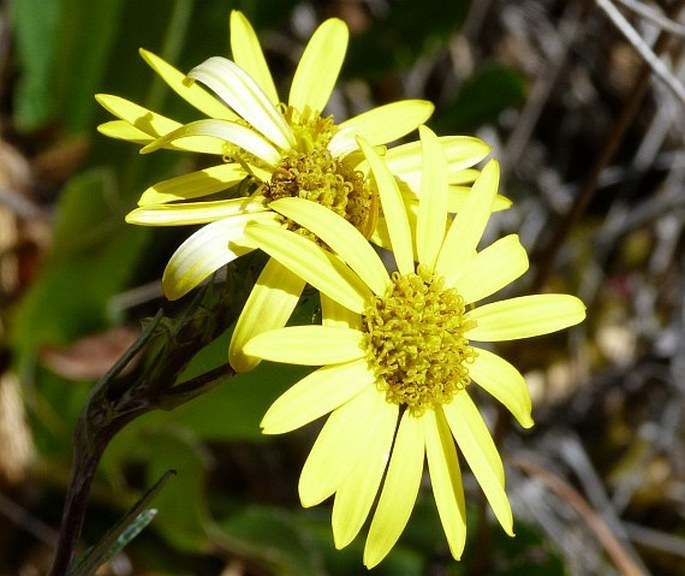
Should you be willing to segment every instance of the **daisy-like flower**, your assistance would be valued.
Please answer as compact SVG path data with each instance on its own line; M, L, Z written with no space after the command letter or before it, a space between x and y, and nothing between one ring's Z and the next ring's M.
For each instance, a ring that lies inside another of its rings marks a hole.
M138 207L126 216L129 223L156 226L204 224L173 253L161 280L168 299L180 298L225 264L255 248L244 232L249 222L281 223L284 218L271 210L267 204L282 197L299 197L314 201L345 218L366 237L383 243L385 226L375 227L379 219L377 197L366 177L356 138L362 135L372 146L382 146L409 133L430 117L434 106L425 100L405 100L378 107L339 123L323 114L341 69L348 41L348 28L340 19L327 19L314 33L298 62L286 104L280 100L255 31L241 12L231 12L230 33L233 60L214 56L189 72L187 76L150 52L140 51L144 59L180 96L208 117L184 125L117 96L100 94L96 99L119 119L102 124L98 129L108 136L143 144L142 153L167 148L215 154L221 158L220 164L155 184L142 194ZM285 326L305 283L281 265L271 260L262 272L236 326L228 357L235 370L249 370L259 361L242 355L242 344L258 331ZM452 211L457 210L477 172L472 167L489 153L489 147L474 137L448 137L440 139L449 161ZM417 142L387 150L386 160L409 193L418 175L420 148ZM286 217L289 228L308 233ZM249 190L249 196L236 197L236 190ZM238 189L239 182L249 183Z
M282 228L252 224L246 234L260 248L314 286L321 292L322 325L285 327L257 335L246 344L245 353L277 362L321 366L276 399L261 423L266 434L286 433L331 412L302 470L298 490L303 506L312 506L335 494L332 522L335 545L340 548L353 541L364 523L380 490L364 550L364 562L369 568L381 561L399 539L414 506L426 459L436 504L452 555L458 560L463 551L466 534L464 493L455 441L506 533L513 535L512 513L506 493L503 464L485 423L467 390L472 381L503 403L523 427L532 427L530 398L524 378L509 362L476 343L519 339L553 332L579 323L585 316L584 304L574 296L555 294L532 295L476 305L523 274L528 268L527 255L516 235L508 235L478 252L477 247L492 210L500 172L494 159L486 165L460 211L449 222L447 210L448 175L443 150L435 134L422 127L423 168L415 238L396 181L372 147L361 140L362 150L371 167L386 218L397 270L389 274L378 255L359 232L338 216L308 201L291 197L273 202L271 208L312 231L332 250L327 252L314 242Z

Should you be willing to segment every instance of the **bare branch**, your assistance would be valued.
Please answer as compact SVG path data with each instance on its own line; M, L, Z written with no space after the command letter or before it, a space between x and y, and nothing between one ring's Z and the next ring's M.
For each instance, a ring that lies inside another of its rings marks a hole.
M642 2L635 0L616 0L621 4L630 10L648 20L662 30L680 36L685 37L685 26L676 22L669 18L659 11L653 8L647 6Z
M654 52L649 45L645 42L637 31L627 20L610 0L596 0L597 4L633 46L651 68L654 74L666 84L680 100L685 105L685 88L681 82L676 78L668 67Z

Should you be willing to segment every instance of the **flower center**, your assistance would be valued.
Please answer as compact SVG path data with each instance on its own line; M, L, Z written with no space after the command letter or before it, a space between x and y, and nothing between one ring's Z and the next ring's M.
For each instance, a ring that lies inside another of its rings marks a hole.
M299 197L316 202L332 210L353 224L367 239L375 228L378 212L378 204L376 194L371 188L361 172L353 169L343 160L333 157L327 146L336 130L332 116L323 118L317 114L300 114L291 108L287 108L284 115L294 131L297 143L295 147L284 154L280 163L273 171L271 179L266 185L263 193L268 202L285 197ZM293 222L286 219L288 228L314 239L314 236Z
M319 147L326 148L338 129L335 123L332 114L323 118L320 114L314 113L307 107L302 113L290 106L286 106L283 111L284 118L294 132L296 142L295 149L301 152L309 152Z
M392 284L384 296L376 296L363 313L364 346L367 352L366 357L376 376L379 388L385 392L387 401L404 406L416 417L434 406L447 403L470 382L468 365L477 355L463 334L474 325L466 319L464 300L454 289L445 289L443 278L418 266L417 272L403 275L395 272L392 277Z

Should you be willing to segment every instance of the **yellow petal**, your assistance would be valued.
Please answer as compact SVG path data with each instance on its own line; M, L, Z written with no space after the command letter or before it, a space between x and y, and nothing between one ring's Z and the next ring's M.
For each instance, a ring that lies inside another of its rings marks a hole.
M373 399L374 407L369 413L374 415L361 424L373 430L373 437L365 452L337 490L334 502L332 516L332 524L335 546L339 549L345 547L354 539L365 522L378 491L388 461L397 424L399 409L397 404L387 402L384 393L372 388L368 393Z
M423 165L419 206L417 219L416 242L418 261L428 269L433 270L444 238L447 209L447 169L444 154L437 136L427 127L421 125L419 129L421 138Z
M525 379L515 367L499 356L487 350L478 348L477 356L469 367L469 375L476 383L504 405L524 428L531 428L534 423L531 416L531 400Z
M105 109L115 116L127 122L144 133L157 138L175 130L182 126L180 123L149 110L130 101L115 95L103 94L96 94L95 98Z
M253 226L247 229L246 233L250 239L264 251L319 290L354 312L361 314L372 294L370 290L351 269L346 266L338 257L324 250L303 236L278 228Z
M166 180L155 184L143 192L138 202L139 207L151 204L161 204L178 200L188 200L213 194L222 191L239 182L248 176L248 172L238 163L225 163L218 166L214 166Z
M370 242L389 251L392 250L392 245L390 239L387 223L383 216L379 216L376 227L369 239Z
M455 185L450 184L448 191L448 212L455 213L461 210L463 205L471 191L471 186ZM493 212L504 210L510 208L513 202L501 194L496 194L493 206ZM476 176L480 173L476 172Z
M282 149L289 149L295 142L294 135L280 112L263 92L259 86L245 71L232 61L221 57L212 57L191 70L188 76L200 81L209 87L229 106L258 131Z
M182 135L172 139L168 134L157 139L151 142L141 149L141 153L147 153L155 150L159 148L189 152L222 156L226 156L226 145L223 140L213 136L188 136ZM183 134L185 126L177 129L177 134ZM222 122L218 120L206 121L209 122ZM156 145L159 139L159 145Z
M339 304L324 293L319 292L322 320L322 324L326 326L343 326L357 329L361 329L361 316L357 313L351 311L347 308Z
M264 169L252 164L246 163L247 166L252 175L260 181L264 183L269 182L271 179L273 171L272 170Z
M375 426L369 424L379 421L376 410L378 393L374 388L372 383L332 412L318 436L303 467L299 482L298 489L302 505L308 507L318 504L333 494L348 476L358 461L366 458L368 446L377 440ZM340 387L344 389L349 380L339 382ZM328 367L320 370L330 370Z
M477 138L468 136L445 136L441 141L449 167L449 173L451 177L458 173L475 165L489 155L492 149L490 145Z
M423 428L418 418L405 411L401 419L381 495L371 523L364 551L363 562L368 568L372 568L383 559L396 543L410 516L417 496L423 471L425 443Z
M251 219L273 219L273 212L234 216L213 222L202 227L179 246L167 264L162 280L165 295L171 300L180 298L225 264L253 250L255 246L244 238L244 228Z
M546 334L564 329L582 322L585 317L585 306L577 297L563 294L541 294L518 297L486 304L467 312L468 319L476 321L476 326L467 332L466 336L472 340L492 342L519 339Z
M452 436L441 410L437 411L429 410L420 419L424 429L426 451L429 473L434 496L442 526L447 538L451 554L456 560L460 559L464 549L466 538L466 514L464 494L459 463Z
M243 349L245 354L267 360L289 364L299 364L309 366L319 366L349 362L362 358L366 353L362 346L363 334L358 330L342 327L335 327L308 325L306 326L292 326L259 334L246 343Z
M356 360L322 367L307 376L291 387L276 400L267 411L261 423L264 434L279 434L291 431L303 426L338 408L359 394L365 388L373 386L375 379L364 358ZM306 326L317 329L308 331L314 334L326 333L329 339L328 329L317 326ZM284 329L289 333L293 332L293 328L306 328L304 327L291 327ZM341 329L332 329L334 333Z
M465 136L444 136L439 138L448 164L448 181L453 184L469 183L474 181L478 174L477 170L467 170L482 160L490 153L491 147L481 140L477 138ZM419 140L394 147L388 150L385 160L391 171L401 179L406 181L414 191L418 192L422 166L421 153L421 145Z
M260 359L248 356L243 353L243 347L251 338L260 333L275 329L284 327L298 302L304 288L305 282L273 259L269 259L256 282L245 304L237 321L229 346L229 363L237 372L245 372L251 370L260 363Z
M248 19L239 10L232 10L230 17L230 42L234 62L249 74L259 86L267 97L275 106L279 104L279 99L273 79L266 61L258 38Z
M431 115L435 107L431 102L424 100L405 100L395 102L370 109L339 124L338 130L328 146L334 156L345 156L358 148L356 137L358 135L364 138L373 146L386 144L394 141L417 129L419 125L425 123Z
M486 496L499 522L507 534L513 536L513 518L509 502L504 489L504 473L500 457L488 430L481 416L466 391L461 391L453 397L452 401L442 407L450 428L465 459Z
M400 274L406 274L414 272L414 261L411 232L405 206L395 179L377 153L367 142L360 138L359 144L368 162L374 177L386 222L390 223L388 230L392 246L393 254Z
M528 259L526 251L521 244L517 235L511 234L494 242L466 262L453 281L453 285L468 305L491 295L520 277L528 268Z
M457 276L465 261L469 259L478 245L491 214L499 179L499 165L495 160L491 160L484 168L474 185L463 207L456 215L446 235L436 266L436 271L442 275L448 284L452 283Z
M177 94L210 118L229 120L236 120L237 116L219 100L200 86L193 83L185 75L153 53L141 48L139 52L143 58Z
M375 294L380 295L384 294L390 282L389 276L384 265L369 243L363 236L352 224L331 210L315 202L295 197L290 197L277 200L271 203L269 207L297 223L317 236L327 244L342 260L348 264Z
M126 121L122 120L116 120L103 123L97 126L98 132L108 137L135 143L145 145L154 140L154 137L149 135Z
M275 165L281 160L281 155L271 144L255 131L238 123L221 120L207 119L189 123L159 138L142 149L140 153L148 153L171 144L177 145L178 141L190 138L200 137L214 142L214 148L202 151L218 154L230 153L230 149L225 147L226 142L233 144L258 157L271 166Z
M207 223L237 215L266 212L267 208L260 203L252 202L245 198L216 201L192 202L173 204L156 204L140 207L130 212L126 217L126 223L150 226L170 226L200 224Z
M478 177L481 172L477 169L473 168L469 168L450 173L449 180L450 184L458 187L461 186L468 185L469 188Z
M288 100L288 104L300 112L304 112L307 108L316 113L321 113L327 104L338 77L346 52L349 34L346 24L341 19L333 18L323 22L313 34L301 57L294 75Z

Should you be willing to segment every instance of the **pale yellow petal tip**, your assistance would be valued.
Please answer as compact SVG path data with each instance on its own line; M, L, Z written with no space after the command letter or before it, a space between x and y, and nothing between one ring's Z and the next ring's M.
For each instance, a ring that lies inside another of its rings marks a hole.
M236 9L232 9L230 13L230 26L232 27L236 25L238 21L245 23L250 24L248 18L244 15L242 11Z
M587 308L583 301L573 295L560 294L559 297L561 302L568 304L567 314L566 315L566 327L571 327L579 324L586 319Z
M168 263L162 275L162 290L165 297L170 301L178 300L187 294L205 278L193 282L189 282L187 278L180 277L175 268Z
M244 353L244 346L242 351L230 348L228 357L230 366L238 373L245 373L250 371L257 367L262 362L261 358L250 356Z
M179 299L189 292L187 290L182 288L176 284L168 281L165 283L163 279L162 286L162 290L165 297L170 301L174 301Z
M300 500L301 505L305 508L309 508L317 505L321 503L322 499L314 494L310 493L310 489L303 485L301 481L298 484L298 492Z
M384 552L379 553L379 551L371 549L367 546L364 550L363 559L363 563L366 568L370 570L376 566L384 559L388 552L382 553Z
M300 497L300 502L302 507L305 508L310 508L315 506L319 504L319 502L311 501L306 500L301 494ZM336 548L339 549L341 548Z
M428 100L420 99L411 99L403 101L411 104L418 112L420 109L420 116L416 119L419 123L418 129L420 135L422 129L428 130L432 132L432 130L425 125L435 110L435 106L434 103Z
M156 54L142 47L140 47L138 51L140 56L148 65L154 69L156 60L162 60Z
M349 545L355 538L358 533L353 531L347 530L343 532L336 530L335 524L333 527L333 540L334 546L337 550L341 550Z
M463 552L465 545L461 545L461 551L457 551L450 548L450 553L455 561L459 562L462 558Z
M582 317L580 321L582 321L586 318L587 308L584 302L578 298L574 297L573 298L578 302L580 309L579 311L581 315L582 313Z
M140 225L145 225L145 220L140 218L141 211L139 209L135 209L125 215L125 222L129 224Z
M108 126L111 122L106 122L96 126L96 130L101 134L107 136L108 134Z
M535 423L530 414L525 414L527 415L519 415L517 418L518 423L525 429L529 429L533 427Z
M272 427L267 424L265 424L264 419L260 424L260 426L262 434L267 435L276 435L280 433Z
M513 204L512 200L500 194L497 194L494 203L493 207L493 211L500 211L509 209Z
M282 425L280 425L279 419L274 417L272 409L268 409L261 421L259 426L263 435L275 435L284 433L284 429Z
M507 535L511 537L515 537L515 533L513 529L513 517L511 509L507 502L506 506L502 506L503 509L499 511L498 515L494 509L493 509L500 525L503 530Z
M481 172L481 177L485 176L493 179L496 185L498 185L500 176L500 165L497 159L493 158L487 162Z
M437 138L437 137L433 131L433 130L424 124L420 124L418 128L419 135L421 139L428 137L430 137Z
M155 61L161 61L167 63L162 58L158 56L153 52L146 49L142 47L139 47L139 54L150 66L154 68Z
M332 17L323 22L319 27L317 31L322 30L326 28L337 29L336 32L344 34L344 38L342 38L346 45L349 35L349 29L345 21L341 19L336 17Z

